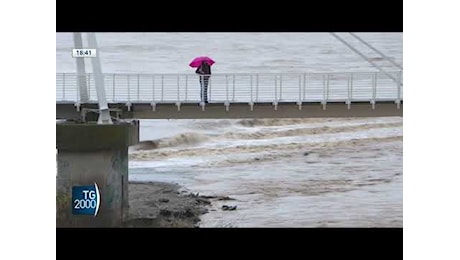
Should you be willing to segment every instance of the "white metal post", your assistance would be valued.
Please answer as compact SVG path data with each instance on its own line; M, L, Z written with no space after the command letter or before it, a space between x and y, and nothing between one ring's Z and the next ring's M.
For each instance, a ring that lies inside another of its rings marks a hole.
M259 90L259 74L256 74L256 102L258 102Z
M99 113L98 124L112 124L112 122L106 97L105 93L104 80L101 68L101 65L99 57L100 52L97 50L98 56L91 58L93 71L95 79L96 90L99 106ZM90 48L98 49L95 33L88 33L88 44Z
M80 96L80 102L84 103L88 101L89 100L88 95L86 77L85 67L85 63L84 58L75 58L76 62L77 70L77 79ZM73 33L74 47L74 48L79 49L83 49L82 33Z

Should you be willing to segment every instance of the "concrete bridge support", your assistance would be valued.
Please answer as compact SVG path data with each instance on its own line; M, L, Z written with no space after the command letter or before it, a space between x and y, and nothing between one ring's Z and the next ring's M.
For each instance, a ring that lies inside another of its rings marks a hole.
M118 123L110 125L104 125L93 123L58 123L56 127L57 141L56 145L57 151L57 227L119 227L128 215L128 147L139 142L139 120L135 120L128 122ZM97 215L73 215L72 187L79 186L94 185L95 182L98 186L100 194L100 205Z

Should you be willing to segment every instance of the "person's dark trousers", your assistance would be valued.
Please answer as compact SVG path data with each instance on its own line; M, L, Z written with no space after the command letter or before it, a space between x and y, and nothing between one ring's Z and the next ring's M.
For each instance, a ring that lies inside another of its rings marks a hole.
M200 80L201 90L200 94L201 98L201 101L205 103L208 103L208 95L207 93L209 80L209 76L200 76Z

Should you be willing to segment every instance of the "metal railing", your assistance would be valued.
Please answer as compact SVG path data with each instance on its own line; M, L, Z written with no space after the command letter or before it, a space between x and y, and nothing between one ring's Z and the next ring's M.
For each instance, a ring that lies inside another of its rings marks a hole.
M209 81L208 90L208 102L213 103L252 103L269 102L273 103L284 102L323 102L344 102L349 103L359 101L375 102L380 101L394 101L398 103L403 99L402 76L402 70L393 72L344 72L322 73L271 73L249 74L212 74ZM112 103L195 103L200 102L200 89L199 76L195 74L104 74L107 102ZM56 102L70 102L81 103L77 73L56 73ZM97 102L97 98L93 74L85 74L87 85L89 102Z

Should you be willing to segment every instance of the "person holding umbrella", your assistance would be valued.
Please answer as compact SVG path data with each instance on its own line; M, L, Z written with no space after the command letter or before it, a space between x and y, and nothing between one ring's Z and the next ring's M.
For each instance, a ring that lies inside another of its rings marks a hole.
M201 90L200 94L201 98L201 101L205 103L208 103L208 97L207 92L209 80L211 73L211 68L209 64L205 61L204 60L200 66L199 66L195 72L199 75L200 75L200 80Z
M209 79L211 75L211 65L215 63L211 58L202 56L204 57L198 57L193 60L190 64L191 67L197 67L195 73L199 75L201 90L200 92L201 102L208 103L208 97L207 93L209 81Z

